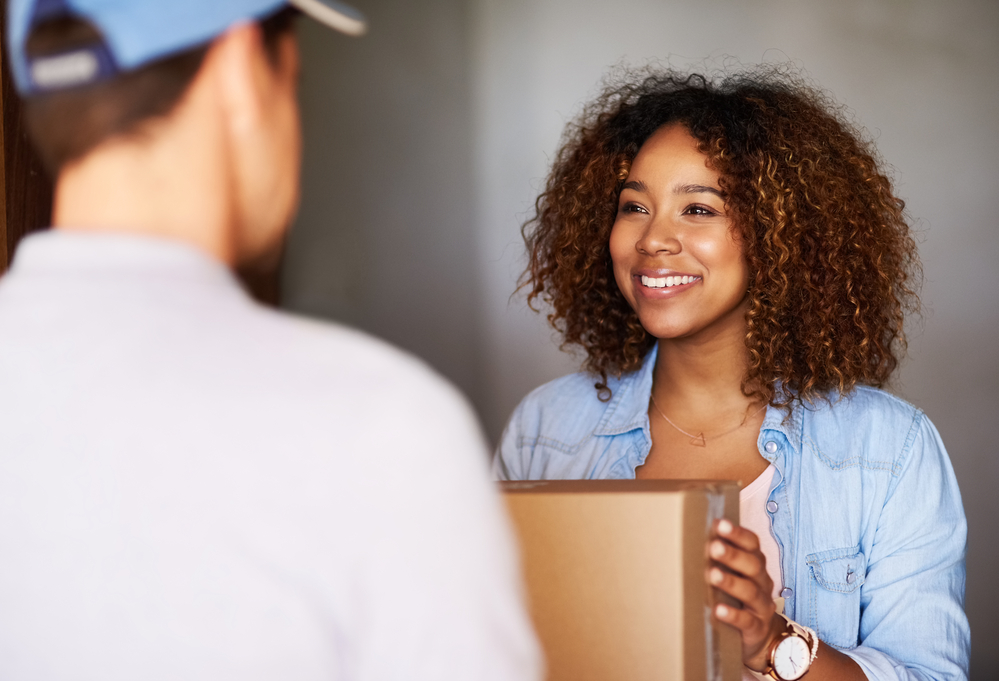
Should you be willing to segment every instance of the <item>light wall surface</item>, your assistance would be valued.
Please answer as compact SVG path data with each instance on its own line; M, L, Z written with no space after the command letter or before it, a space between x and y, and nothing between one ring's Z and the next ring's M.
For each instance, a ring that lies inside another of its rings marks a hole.
M519 225L528 217L564 126L599 89L600 80L613 66L666 60L675 67L713 70L763 62L790 62L843 105L875 138L918 233L924 266L924 317L910 327L910 354L894 390L925 410L943 435L960 482L969 519L968 606L974 640L972 678L989 678L999 666L998 588L992 579L999 557L993 521L999 517L999 341L999 210L999 2L979 0L843 0L836 2L745 0L617 0L436 0L418 3L356 0L372 19L372 33L358 42L332 37L316 27L303 25L303 105L306 145L303 209L289 245L284 283L286 307L361 327L416 353L468 393L494 440L517 401L535 386L577 368L580 359L561 353L544 317L527 310L522 296L512 296L525 261ZM386 396L386 413L407 407Z
M357 3L370 19L371 31L362 40L336 35L318 24L303 20L299 32L303 59L301 101L305 143L302 205L286 251L282 282L284 306L297 311L340 321L383 337L427 360L470 395L480 386L477 310L480 283L476 255L472 130L471 65L468 58L468 10L460 0L425 0L417 4L402 2ZM407 408L386 395L386 410Z

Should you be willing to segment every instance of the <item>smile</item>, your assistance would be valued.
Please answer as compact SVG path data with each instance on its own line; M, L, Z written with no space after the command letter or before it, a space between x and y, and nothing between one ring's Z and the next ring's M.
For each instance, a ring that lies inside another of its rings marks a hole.
M659 278L642 275L641 280L642 285L649 288L668 288L688 284L700 279L700 277L686 275L676 276L659 277Z

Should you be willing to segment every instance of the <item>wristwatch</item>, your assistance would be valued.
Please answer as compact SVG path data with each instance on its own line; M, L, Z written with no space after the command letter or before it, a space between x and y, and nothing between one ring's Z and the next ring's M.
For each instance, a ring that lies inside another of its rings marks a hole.
M785 615L780 615L787 623L786 629L771 643L767 656L767 667L760 672L749 670L754 677L760 681L794 681L803 677L809 669L816 656L819 639L814 631L790 620Z

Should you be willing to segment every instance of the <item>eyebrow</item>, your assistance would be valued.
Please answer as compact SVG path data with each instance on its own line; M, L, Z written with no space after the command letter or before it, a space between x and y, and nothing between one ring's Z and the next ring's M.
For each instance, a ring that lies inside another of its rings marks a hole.
M724 199L726 195L720 190L709 186L694 184L678 184L673 187L672 191L676 194L686 194L709 193ZM649 193L649 188L647 184L639 180L631 180L622 185L622 189L629 189L644 193Z
M640 181L631 180L622 185L622 189L629 189L637 191L644 193L649 193L648 186L644 182Z
M708 186L693 184L685 184L681 185L675 185L673 188L673 192L679 194L685 194L708 193L713 194L723 199L725 198L724 193L718 189Z

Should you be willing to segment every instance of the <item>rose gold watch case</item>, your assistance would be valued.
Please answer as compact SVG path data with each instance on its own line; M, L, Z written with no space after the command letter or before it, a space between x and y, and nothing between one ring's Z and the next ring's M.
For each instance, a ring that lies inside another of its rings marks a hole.
M760 673L777 681L795 681L802 678L810 668L811 662L811 650L807 639L795 629L791 621L785 617L786 623L786 629L771 645L767 658L767 667ZM796 646L802 646L805 661L803 668L797 675L785 677L780 675L776 668L775 662L778 649L792 639L797 639L789 644Z
M805 638L795 631L790 631L782 638L773 649L770 657L771 675L782 681L795 681L802 678L810 668L810 648ZM789 670L784 669L778 670L778 656L788 658L781 661L781 667L785 666L785 661L793 668ZM800 667L796 666L795 659L801 660ZM791 672L789 676L783 675L785 671Z

